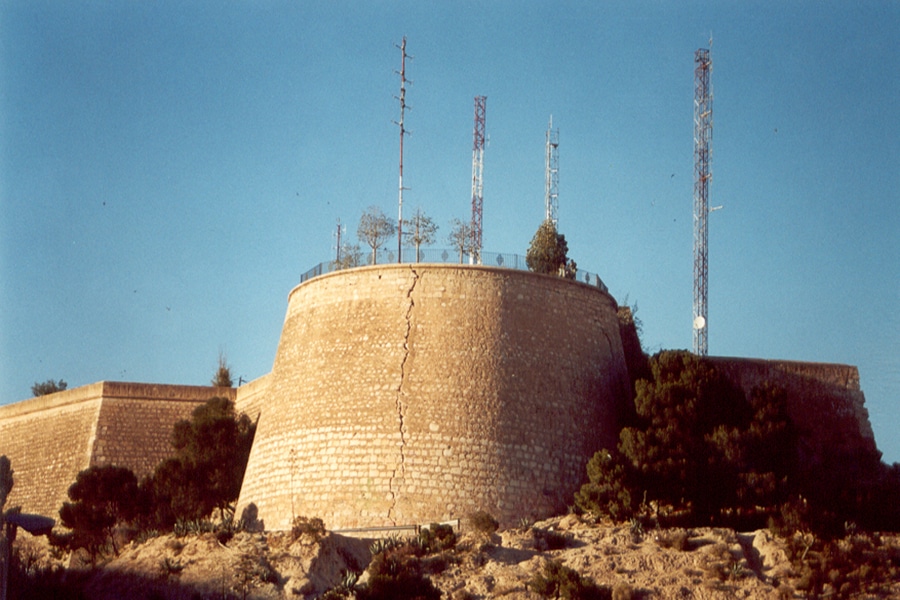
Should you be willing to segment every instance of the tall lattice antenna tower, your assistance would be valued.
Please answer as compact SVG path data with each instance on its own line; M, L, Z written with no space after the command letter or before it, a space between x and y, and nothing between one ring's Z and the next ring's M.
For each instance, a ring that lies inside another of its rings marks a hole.
M335 265L342 265L342 234L346 231L346 227L341 225L340 218L338 218L336 230L334 234L336 241L336 260Z
M555 227L558 225L558 198L559 176L559 157L558 153L559 143L559 131L553 129L552 118L551 114L546 135L545 206L545 218L552 221Z
M481 264L482 241L483 191L483 160L485 141L486 96L475 96L474 101L474 134L472 168L472 221L471 226L472 238L470 258L470 263Z
M710 165L711 160L712 118L712 93L710 81L712 66L709 49L698 49L695 53L694 141L695 177L693 210L694 238L693 249L694 257L693 274L694 278L693 295L693 352L700 356L706 356L708 352L708 219L710 211L708 199L708 189L711 178Z
M399 127L400 136L399 147L399 190L398 227L397 231L398 245L398 252L397 257L398 263L402 261L402 242L403 238L402 234L403 220L403 194L404 190L403 177L404 138L408 133L405 128L404 120L405 116L406 104L405 98L407 81L405 68L406 60L409 56L406 52L406 36L404 36L399 47L401 51L401 68L398 73L400 76L400 94L398 98L400 105L400 117L399 122L395 122Z

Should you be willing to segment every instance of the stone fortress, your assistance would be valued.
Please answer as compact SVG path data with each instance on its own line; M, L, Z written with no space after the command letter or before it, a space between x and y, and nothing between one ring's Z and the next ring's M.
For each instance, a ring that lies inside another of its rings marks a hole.
M173 424L211 397L222 395L259 422L237 509L251 509L269 530L288 529L294 516L321 517L331 530L399 526L457 519L477 510L486 510L506 525L563 511L585 477L585 464L598 449L615 445L620 410L632 397L623 341L629 330L619 323L617 302L602 287L513 269L471 265L420 263L360 267L313 277L292 290L272 372L237 389L194 386L102 382L0 407L0 453L10 457L17 481L8 503L55 518L78 471L93 465L117 464L146 476L170 452L169 438ZM774 380L790 391L790 413L811 456L825 448L876 449L855 366L714 357L718 367L746 392L765 380Z

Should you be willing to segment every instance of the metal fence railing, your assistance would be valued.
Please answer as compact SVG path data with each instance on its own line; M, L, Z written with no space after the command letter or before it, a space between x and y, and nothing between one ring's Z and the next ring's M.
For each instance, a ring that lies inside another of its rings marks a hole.
M396 253L389 250L381 250L374 261L371 253L364 253L356 257L346 258L340 262L334 260L320 263L301 275L300 279L301 283L318 276L343 269L376 264L392 264L398 262ZM402 260L404 264L417 263L473 264L468 254L460 254L457 250L424 248L419 249L417 261L415 248L403 248ZM482 252L480 265L521 270L529 270L524 256L508 253ZM576 281L597 287L606 292L608 288L597 274L577 268L574 278Z

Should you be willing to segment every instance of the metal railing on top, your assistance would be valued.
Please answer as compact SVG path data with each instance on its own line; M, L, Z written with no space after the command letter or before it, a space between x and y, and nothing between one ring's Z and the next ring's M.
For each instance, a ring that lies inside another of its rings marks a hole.
M393 251L383 250L378 253L375 262L371 253L360 254L358 262L345 260L340 263L334 260L320 263L301 275L300 279L301 283L318 276L344 269L360 266L366 266L376 264L397 264L397 256ZM468 254L460 254L457 250L421 248L418 253L418 260L415 259L416 252L414 248L403 248L402 264L423 263L470 264L470 258ZM524 256L507 253L481 252L481 265L488 266L518 270L529 270ZM608 293L608 288L597 274L577 268L573 280L597 287Z

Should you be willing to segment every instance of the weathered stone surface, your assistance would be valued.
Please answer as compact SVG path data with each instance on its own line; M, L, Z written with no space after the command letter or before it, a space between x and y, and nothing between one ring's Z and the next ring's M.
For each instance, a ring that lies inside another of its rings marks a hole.
M11 459L15 482L8 506L22 505L23 511L56 517L78 472L91 466L110 464L130 468L139 478L150 473L160 461L171 454L171 432L176 421L188 418L194 408L214 396L234 397L234 389L226 388L111 382L100 382L0 407L0 452Z
M102 382L0 407L0 453L10 457L16 481L7 506L21 505L25 511L55 516L78 472L92 465L113 464L129 467L141 478L169 454L172 425L212 396L226 396L259 424L238 507L255 506L267 529L288 529L294 515L323 518L332 529L446 521L482 508L509 525L524 517L537 519L564 509L584 477L585 464L597 448L616 444L618 407L631 396L614 299L599 289L571 281L519 271L476 266L409 264L360 268L318 277L292 290L273 372L238 388ZM877 452L855 366L715 357L716 366L746 392L768 380L787 388L790 415L802 437L808 459L835 453Z
M615 442L617 409L628 397L628 382L614 300L600 289L571 281L519 271L483 267L421 264L381 266L339 272L312 280L293 289L238 508L254 503L267 529L288 529L293 514L322 517L330 528L389 525L448 520L482 508L508 524L522 516L542 517L564 508L584 476L584 465L597 448Z

